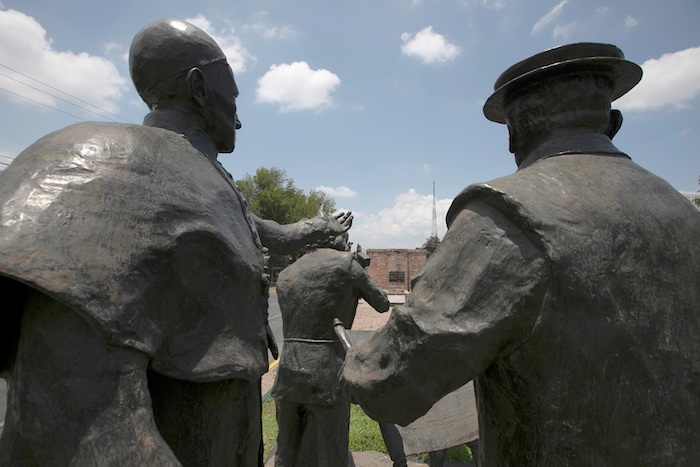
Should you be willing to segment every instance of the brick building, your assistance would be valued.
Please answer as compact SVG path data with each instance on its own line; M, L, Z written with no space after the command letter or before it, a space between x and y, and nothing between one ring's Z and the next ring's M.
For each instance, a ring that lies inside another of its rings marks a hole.
M410 292L410 281L424 265L427 259L427 251L423 249L369 249L365 251L369 256L371 260L370 264L367 268L367 272L372 279L389 295L403 295L407 292Z

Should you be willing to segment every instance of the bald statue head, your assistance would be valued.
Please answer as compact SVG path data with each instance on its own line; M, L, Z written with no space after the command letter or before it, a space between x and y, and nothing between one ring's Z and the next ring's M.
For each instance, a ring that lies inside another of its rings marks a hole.
M210 36L194 25L178 19L161 19L150 23L138 32L132 41L129 58L129 66L132 79L139 94L151 110L178 110L195 119L202 130L211 138L219 152L232 152L235 146L235 130L241 127L236 114L235 101L238 91L231 69L222 50Z

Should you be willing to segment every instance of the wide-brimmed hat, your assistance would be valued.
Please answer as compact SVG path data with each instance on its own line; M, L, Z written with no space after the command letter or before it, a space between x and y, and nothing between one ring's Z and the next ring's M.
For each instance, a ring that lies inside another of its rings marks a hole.
M541 79L558 74L572 73L579 71L594 71L602 73L609 77L613 85L612 101L619 98L630 90L642 79L642 69L635 63L625 60L623 52L617 47L611 44L591 43L575 43L550 49L537 54L515 64L502 73L496 81L494 87L494 92L487 100L483 109L484 114L489 120L499 123L505 123L504 104L509 94L515 89Z

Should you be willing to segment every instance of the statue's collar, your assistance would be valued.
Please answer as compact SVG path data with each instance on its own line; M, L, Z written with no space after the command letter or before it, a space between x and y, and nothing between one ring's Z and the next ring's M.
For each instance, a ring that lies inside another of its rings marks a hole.
M616 148L606 135L593 133L585 133L577 134L575 133L552 137L548 139L529 154L519 166L518 170L528 167L540 160L551 157L568 154L614 154L629 157Z
M158 109L145 115L143 124L146 126L155 127L169 130L180 134L188 140L192 146L213 160L217 159L218 153L215 144L194 118L185 112L179 110L169 109Z

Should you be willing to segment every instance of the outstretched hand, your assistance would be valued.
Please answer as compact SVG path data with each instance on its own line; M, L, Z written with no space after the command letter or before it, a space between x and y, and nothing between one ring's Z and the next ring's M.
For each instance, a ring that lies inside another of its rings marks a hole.
M340 235L346 232L351 228L354 217L351 211L346 212L341 212L329 219L328 226L331 233L334 236Z

